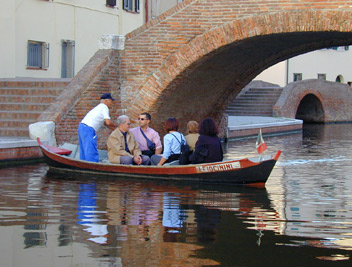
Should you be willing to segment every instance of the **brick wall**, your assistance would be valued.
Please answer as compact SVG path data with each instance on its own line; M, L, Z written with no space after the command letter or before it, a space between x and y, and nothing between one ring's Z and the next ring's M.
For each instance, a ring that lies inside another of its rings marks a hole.
M8 148L0 148L0 161L18 160L23 159L29 159L40 158L44 157L38 146L34 146L36 147L28 147Z
M153 117L153 127L162 133L162 122L169 117L175 117L180 119L183 132L188 120L195 120L199 121L208 116L214 117L220 126L223 113L227 106L243 87L262 71L275 63L294 56L321 48L342 45L352 44L352 1L323 1L307 0L303 1L289 0L270 1L244 0L235 1L221 0L209 0L195 1L187 0L126 36L125 51L99 51L73 81L69 91L73 91L69 102L62 98L62 103L53 106L52 112L58 125L57 132L59 143L68 140L76 141L76 128L81 117L92 107L98 103L98 94L109 90L121 100L114 107L113 116L126 112L132 119L136 119L140 112L149 111ZM103 132L100 136L104 138L109 133ZM85 79L89 80L84 86Z
M34 123L44 110L48 108L49 106L64 89L65 86L69 83L70 79L46 79L24 78L15 78L13 79L0 79L0 136L23 136L28 137L28 128L29 124Z
M121 101L119 91L120 84L119 83L118 58L118 51L108 50L99 50L86 65L74 78L71 83L67 86L65 91L58 97L57 101L52 104L49 109L42 114L38 121L54 121L56 124L56 133L57 143L61 144L65 142L69 142L78 143L77 131L79 123L88 111L100 103L100 97L103 93L110 92L117 101L114 101L113 107L110 113L112 119L116 120L118 114L120 114ZM106 140L111 131L103 128L99 134L99 147L105 148Z

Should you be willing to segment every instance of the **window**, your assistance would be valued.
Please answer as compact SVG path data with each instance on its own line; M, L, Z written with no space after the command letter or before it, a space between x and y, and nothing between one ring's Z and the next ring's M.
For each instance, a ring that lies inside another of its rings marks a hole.
M116 5L116 0L106 0L106 6L113 7L117 6Z
M61 77L64 78L70 78L74 77L75 56L75 41L67 40L63 40L62 43L62 64Z
M338 75L335 80L336 82L340 83L344 83L344 79L342 75Z
M141 12L140 11L140 0L123 0L123 9L129 11L137 13Z
M321 80L326 80L326 74L318 74L318 79Z
M30 41L28 41L27 50L27 68L47 69L49 66L49 44L44 42Z
M348 51L349 50L349 46L340 46L338 47L331 47L326 49L328 49L335 50L341 52Z
M294 76L293 79L294 81L298 81L302 80L302 73L294 73L293 76Z

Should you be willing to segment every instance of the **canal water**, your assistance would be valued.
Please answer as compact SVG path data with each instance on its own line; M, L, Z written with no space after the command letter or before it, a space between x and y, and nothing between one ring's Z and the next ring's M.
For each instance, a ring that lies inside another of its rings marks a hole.
M64 177L58 177L48 171L46 164L27 165L0 169L0 266L241 266L352 266L352 124L332 124L327 125L306 125L302 133L269 137L264 137L268 147L267 154L282 150L282 154L267 183L265 188L258 188L238 186L217 186L190 184L178 184L122 180L118 181L99 179L93 176L75 180L68 174ZM245 156L255 156L255 139L231 141L225 145L227 159Z

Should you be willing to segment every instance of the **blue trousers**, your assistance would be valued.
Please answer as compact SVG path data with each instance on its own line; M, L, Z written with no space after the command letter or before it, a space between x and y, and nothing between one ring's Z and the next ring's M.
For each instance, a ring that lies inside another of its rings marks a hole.
M97 148L97 136L95 132L94 128L88 126L84 124L80 123L78 129L78 134L80 149L80 159L83 160L94 162L99 162L99 156Z

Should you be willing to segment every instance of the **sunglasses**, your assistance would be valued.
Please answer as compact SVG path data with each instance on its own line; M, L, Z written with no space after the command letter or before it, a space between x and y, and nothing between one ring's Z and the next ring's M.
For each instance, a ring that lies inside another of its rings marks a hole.
M145 118L138 118L138 120L142 120L143 121L148 119Z

